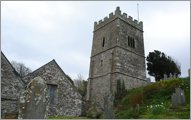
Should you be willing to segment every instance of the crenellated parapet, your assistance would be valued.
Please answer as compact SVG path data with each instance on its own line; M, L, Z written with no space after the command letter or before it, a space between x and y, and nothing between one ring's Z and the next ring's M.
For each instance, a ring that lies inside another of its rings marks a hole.
M122 14L120 8L121 7L117 7L114 13L113 12L109 14L109 18L107 15L104 19L99 20L98 22L94 22L94 31L102 27L116 19L119 18L124 21L133 26L141 30L143 30L143 23L142 21L138 22L138 20L134 19L130 16L129 16L125 13Z

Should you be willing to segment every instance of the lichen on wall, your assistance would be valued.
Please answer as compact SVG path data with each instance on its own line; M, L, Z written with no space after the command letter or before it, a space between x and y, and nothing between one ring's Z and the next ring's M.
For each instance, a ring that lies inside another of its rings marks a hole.
M48 100L49 100L47 92L47 85L45 81L40 77L37 77L30 81L30 82L27 86L26 90L23 92L22 93L20 97L19 110L19 114L18 118L21 119L45 119L47 118L48 110Z
M1 118L10 118L14 119L17 118L18 114L18 102L20 94L24 89L24 85L22 81L20 76L19 75L15 70L9 61L1 51Z
M116 91L116 86L117 80L124 81L125 87L127 90L145 85L147 84L146 80L145 57L144 50L143 27L143 23L133 19L133 18L125 13L121 14L121 11L119 7L117 7L114 14L110 12L109 17L105 17L104 19L94 23L94 30L92 47L90 65L87 94L88 92L87 99L93 103L99 103L100 107L104 109L104 97L111 94L113 97Z
M58 65L55 60L53 60L33 72L24 77L24 79L26 82L30 82L30 80L34 78L39 76L40 77L46 81L47 85L51 88L52 85L52 89L51 90L53 95L51 96L55 96L52 101L56 101L51 103L53 104L49 104L48 109L48 115L51 116L80 116L81 114L82 98L80 94L75 87L72 80L66 75Z

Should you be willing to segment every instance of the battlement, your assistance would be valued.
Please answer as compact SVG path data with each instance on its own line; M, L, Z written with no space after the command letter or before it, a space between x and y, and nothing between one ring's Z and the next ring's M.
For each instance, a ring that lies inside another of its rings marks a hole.
M119 8L118 6L113 14L113 12L109 14L109 18L108 16L104 17L105 18L98 21L100 22L94 22L94 30L96 30L107 24L112 21L116 19L117 18L119 18L124 21L137 28L141 30L143 30L143 23L142 21L138 22L138 20L134 19L130 16L129 16L125 13L121 14L120 6Z

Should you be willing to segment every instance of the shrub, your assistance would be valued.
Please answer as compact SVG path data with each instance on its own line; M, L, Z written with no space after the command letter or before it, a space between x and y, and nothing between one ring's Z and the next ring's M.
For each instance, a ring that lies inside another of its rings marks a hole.
M143 90L144 92L143 91L144 99L145 100L147 100L147 102L153 99L154 98L158 97L160 96L155 96L159 93L160 89L160 85L159 87L156 83L152 83L152 84L145 86Z
M125 84L123 80L122 84L120 80L117 80L116 92L114 98L115 96L114 101L114 106L116 106L118 102L120 102L122 98L126 95L127 91L125 88Z
M190 103L190 79L188 78L182 78L181 81L181 85L180 86L184 91L185 93L186 103Z
M138 118L139 114L137 111L136 113L132 107L131 109L129 109L122 111L118 112L115 117L117 119L125 119Z
M143 100L143 92L141 91L136 91L136 93L135 91L133 95L132 93L129 97L129 102L130 106L134 108L137 104L142 104Z
M175 88L180 87L184 90L185 93L186 103L190 105L189 103L190 101L190 82L189 78L173 78L173 79L155 82L156 83L148 84L147 86L133 89L127 91L127 93L125 97L117 103L116 110L116 118L122 119L127 118L177 118L188 118L190 110L189 108L187 109L182 109L179 111L171 110L170 105L171 107L171 95L175 92ZM139 112L136 112L135 109L136 104L139 104L140 106ZM182 107L185 108L185 106Z
M82 117L74 116L49 116L48 119L82 119ZM86 119L84 116L83 119Z
M90 118L98 118L96 119L101 118L103 117L103 113L101 109L102 108L100 108L95 104L94 104L88 109L87 113L87 117Z
M133 89L128 91L126 96L124 96L124 97L120 102L120 104L118 102L118 106L119 108L119 104L121 107L120 108L121 110L124 109L122 110L127 109L133 107L134 109L137 104L142 104L143 102L143 92L142 87L140 88Z
M161 104L159 104L147 106L147 110L150 114L155 115L164 113L166 110L165 111L165 107L162 102Z

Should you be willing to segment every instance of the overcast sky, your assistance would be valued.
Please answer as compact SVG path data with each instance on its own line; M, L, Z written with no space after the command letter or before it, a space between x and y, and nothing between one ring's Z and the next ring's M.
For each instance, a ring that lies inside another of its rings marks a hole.
M162 51L176 60L181 66L182 77L188 76L188 68L190 68L190 1L169 1L171 2L163 1L156 2L150 1L141 1L143 2L135 1L131 2L127 1L122 1L118 2L114 1L88 1L54 1L23 1L19 2L7 1L1 1L1 49L6 56L10 61L14 60L18 62L21 62L33 70L35 70L53 59L55 59L64 72L74 79L76 78L79 73L83 75L86 80L88 78L90 57L93 37L93 27L94 21L98 21L109 15L109 13L114 12L117 6L119 6L123 14L123 11L137 20L137 3L139 3L139 20L143 21L144 31L145 56L147 56L149 52L156 50Z

